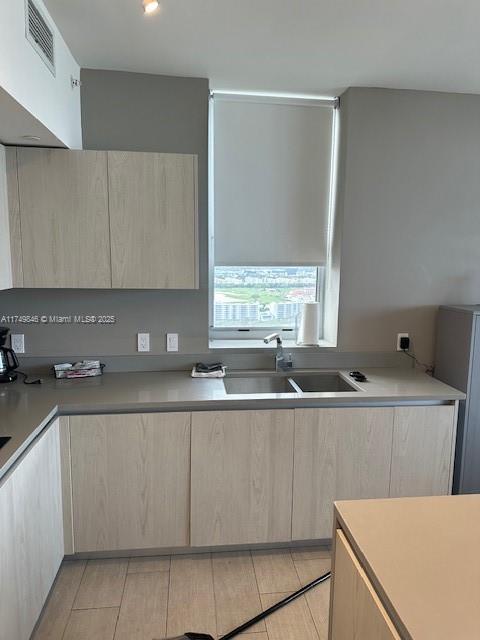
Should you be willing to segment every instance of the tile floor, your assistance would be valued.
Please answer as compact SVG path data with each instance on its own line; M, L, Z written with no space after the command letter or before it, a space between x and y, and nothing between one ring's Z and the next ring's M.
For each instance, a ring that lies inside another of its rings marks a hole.
M32 640L153 640L178 635L190 630L211 634L216 638L330 569L330 557L328 549L311 547L306 549L233 552L64 562ZM253 627L241 636L242 640L326 640L328 628L329 581L317 587L298 600Z

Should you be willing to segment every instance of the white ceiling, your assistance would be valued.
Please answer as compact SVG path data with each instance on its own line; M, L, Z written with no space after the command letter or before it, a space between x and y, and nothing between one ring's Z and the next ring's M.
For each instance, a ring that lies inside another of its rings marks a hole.
M214 89L275 90L336 94L348 86L375 86L480 93L480 0L289 0L161 0L161 10L150 17L144 15L139 0L44 0L78 63L83 67L100 68L164 74L208 77Z

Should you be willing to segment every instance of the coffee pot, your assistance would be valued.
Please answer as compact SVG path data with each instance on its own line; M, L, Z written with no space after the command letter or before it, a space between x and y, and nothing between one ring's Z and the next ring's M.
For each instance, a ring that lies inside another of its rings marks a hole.
M9 332L9 327L0 327L0 383L12 382L17 379L17 375L14 370L19 367L19 363L15 353L11 348L4 346Z

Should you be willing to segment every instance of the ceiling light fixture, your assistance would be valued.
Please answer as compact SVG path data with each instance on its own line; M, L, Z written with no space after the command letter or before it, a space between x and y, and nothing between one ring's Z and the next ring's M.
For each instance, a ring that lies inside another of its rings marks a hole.
M154 12L159 8L159 4L158 0L142 0L142 6L143 4L144 11L146 14L150 14Z

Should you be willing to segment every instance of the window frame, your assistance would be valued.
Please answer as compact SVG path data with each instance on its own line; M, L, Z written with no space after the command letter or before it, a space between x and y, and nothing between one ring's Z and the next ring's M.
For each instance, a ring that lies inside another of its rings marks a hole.
M335 237L338 179L338 156L340 135L339 98L334 97L246 92L230 92L218 91L218 93L229 93L236 96L243 96L247 101L249 96L263 97L267 101L277 102L285 100L289 102L296 101L300 104L305 100L329 101L333 107L332 130L330 185L329 196L327 236L327 257L324 265L309 265L324 269L323 278L317 277L317 286L316 299L321 305L319 336L319 347L335 347L337 343L339 280L339 273L333 274L339 267L339 249ZM209 100L208 129L208 235L209 242L208 261L208 317L210 346L214 347L216 342L230 341L234 343L241 341L248 347L248 341L262 340L267 333L278 332L284 340L296 341L295 329L291 328L280 329L276 327L240 327L234 328L214 326L214 299L215 295L214 278L215 263L214 248L215 235L214 230L214 100L215 91L211 91ZM275 265L265 264L258 267L289 266L279 264ZM327 299L331 301L332 308L327 308ZM328 323L328 334L326 327Z

